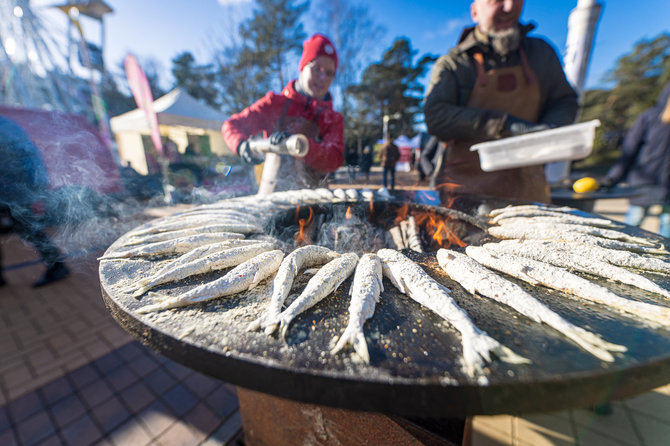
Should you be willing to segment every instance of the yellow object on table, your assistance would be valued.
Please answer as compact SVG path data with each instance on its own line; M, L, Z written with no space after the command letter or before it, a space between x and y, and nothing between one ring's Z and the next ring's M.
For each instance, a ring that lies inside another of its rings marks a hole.
M576 193L580 193L593 192L599 189L600 185L598 181L594 178L590 177L585 177L578 180L573 183L573 189Z

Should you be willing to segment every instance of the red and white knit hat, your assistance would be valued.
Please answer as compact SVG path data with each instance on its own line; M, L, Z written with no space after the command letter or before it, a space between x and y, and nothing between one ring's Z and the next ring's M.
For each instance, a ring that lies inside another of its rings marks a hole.
M299 64L299 70L302 71L305 66L319 56L326 56L332 58L335 64L335 68L337 68L338 58L335 48L331 41L324 35L317 33L312 36L303 42L303 52Z

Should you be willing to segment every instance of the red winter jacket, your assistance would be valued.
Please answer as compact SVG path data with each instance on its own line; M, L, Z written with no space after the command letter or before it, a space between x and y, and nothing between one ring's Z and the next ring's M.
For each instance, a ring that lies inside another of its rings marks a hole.
M241 142L261 132L267 137L277 129L277 123L286 108L286 117L300 117L307 120L316 122L319 130L319 141L310 138L309 152L303 160L308 166L319 171L326 172L333 172L343 164L344 156L343 127L343 116L332 109L332 100L317 100L298 93L295 89L295 80L289 83L283 90L281 95L270 91L262 98L242 111L231 116L222 126L222 134L227 145L236 153ZM289 99L289 106L284 106Z

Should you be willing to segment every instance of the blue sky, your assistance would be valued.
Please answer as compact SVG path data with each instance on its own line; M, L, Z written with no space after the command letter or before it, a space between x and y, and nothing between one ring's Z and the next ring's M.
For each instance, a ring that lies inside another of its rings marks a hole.
M237 29L237 23L250 15L250 1L244 0L106 0L115 11L106 17L106 65L114 69L127 52L131 51L139 57L151 57L159 61L166 73L164 83L170 87L170 60L180 52L191 51L199 61L205 62L218 42L224 41L227 35ZM387 30L377 53L370 56L370 62L377 61L397 36L409 37L413 46L420 53L444 54L456 41L462 28L471 23L469 12L470 0L358 0L368 6L372 19ZM631 50L636 42L654 37L663 32L670 32L670 2L666 0L644 0L637 2L626 0L600 0L603 9L598 26L586 81L586 88L602 87L605 73L613 68L617 59ZM564 51L569 13L577 4L577 0L527 0L521 22L532 21L538 25L533 35L544 37L551 42L560 55ZM306 31L310 33L318 31L312 24L308 24ZM90 31L97 38L98 31Z

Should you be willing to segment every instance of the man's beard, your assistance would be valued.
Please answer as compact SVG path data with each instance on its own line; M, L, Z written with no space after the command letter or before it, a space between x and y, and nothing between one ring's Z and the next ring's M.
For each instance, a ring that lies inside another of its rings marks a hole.
M521 33L518 26L514 26L514 27L500 31L491 31L489 34L489 39L492 47L495 52L504 57L518 49L521 38Z

